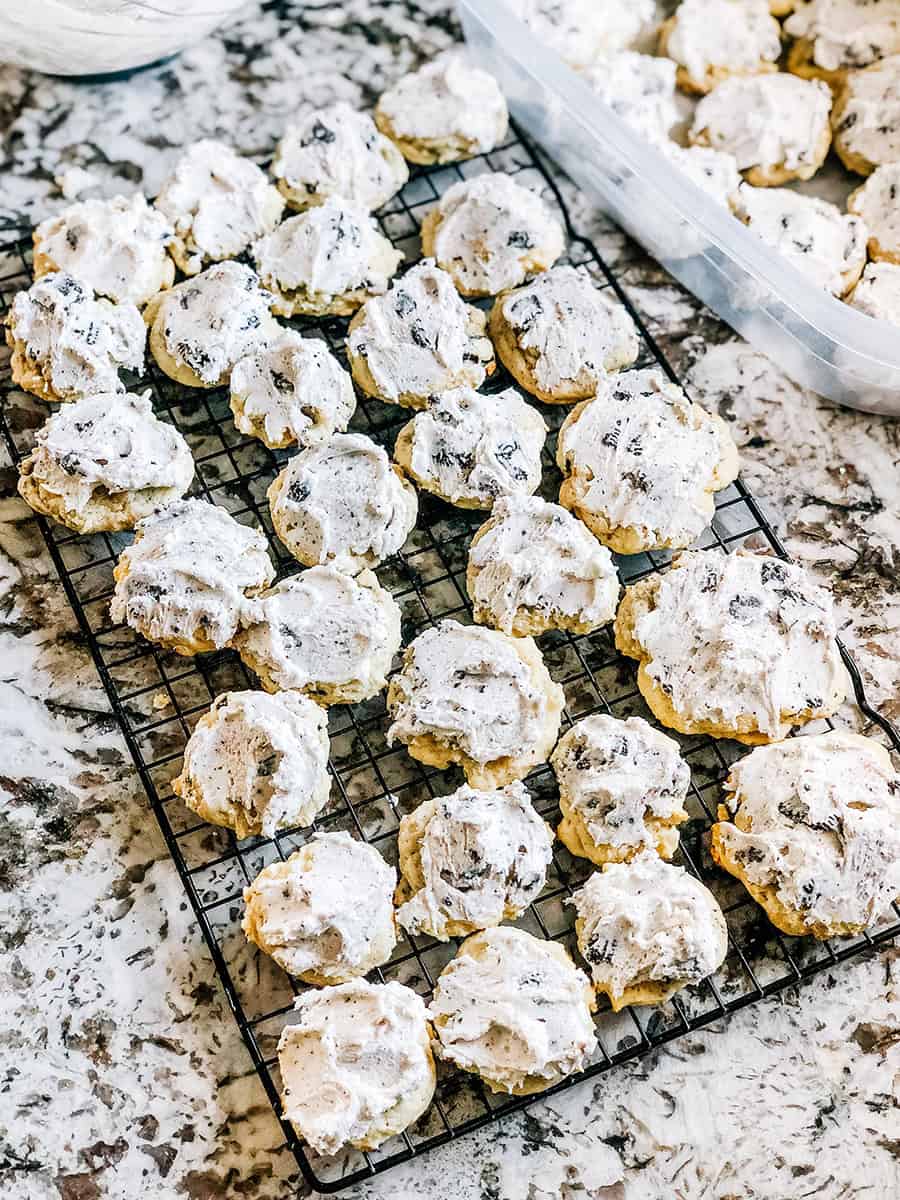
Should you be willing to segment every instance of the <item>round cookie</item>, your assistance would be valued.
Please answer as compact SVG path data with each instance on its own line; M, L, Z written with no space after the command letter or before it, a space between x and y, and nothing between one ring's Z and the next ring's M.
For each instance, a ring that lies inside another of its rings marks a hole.
M682 0L673 16L662 24L659 36L659 53L672 59L677 65L677 83L685 92L704 95L727 77L754 75L777 71L781 48L781 28L770 12L768 0Z
M590 633L613 620L619 595L619 580L612 557L583 524L559 506L533 496L515 495L501 498L494 504L490 518L480 527L470 545L466 582L475 621L513 635L535 637L552 628L579 634Z
M607 105L629 126L655 143L668 139L671 128L680 119L675 96L676 66L670 60L632 51L622 51L609 60L601 60L595 65L584 70L581 76Z
M541 455L547 431L544 419L511 388L488 395L466 388L457 388L432 397L427 407L403 427L396 438L394 459L420 487L462 508L490 509L497 498L505 495L534 493L541 481Z
M835 204L786 189L757 189L743 183L732 206L736 216L816 285L839 297L846 295L856 284L865 265L868 230L859 217L842 213Z
M565 4L557 0L505 0L506 5L527 24L541 46L560 56L569 65L580 70L601 59L606 59L627 47L656 16L654 0L631 0L627 3L604 3L597 0L566 0Z
M379 98L374 114L375 124L398 148L408 161L426 165L462 161L491 151L503 141L508 131L508 111L502 91L492 75L469 64L461 53L448 52L403 77Z
M234 363L230 380L230 403L235 425L242 433L259 438L271 450L295 444L302 448L328 441L335 433L345 431L355 410L356 400L350 376L321 339L303 337L293 329L284 329L271 341Z
M565 403L593 396L607 374L628 366L636 360L639 350L637 327L619 301L595 287L586 270L563 265L551 269L523 287L499 295L491 310L490 331L497 355L523 389L547 403Z
M257 597L246 613L242 630L232 642L246 664L256 673L266 691L297 690L305 693L322 705L360 702L378 694L386 685L386 676L401 645L401 613L396 603L370 570L351 578L329 566L315 567L283 580Z
M278 188L291 208L301 210L320 204L331 197L342 197L346 203L366 211L377 209L399 191L408 180L408 168L398 148L378 130L369 115L355 110L344 101L308 113L296 124L288 128L277 146L271 169Z
M18 491L31 508L80 533L129 529L161 507L179 499L188 489L194 474L194 462L187 442L174 426L159 420L153 413L149 394L100 393L76 401L55 412L37 433L33 450L19 463Z
M811 935L821 939L858 933L887 913L900 894L900 781L886 749L873 740L843 731L834 731L758 748L732 767L725 799L711 833L711 852L716 863L741 881L778 929L791 936Z
M832 99L829 87L818 81L806 81L787 74L769 74L757 76L729 78L717 85L697 106L689 135L690 142L733 154L737 165L749 183L758 187L778 186L795 179L808 180L818 171L825 159L831 142L830 112Z
M95 392L120 392L124 390L118 371L124 367L136 372L143 370L146 329L138 308L130 303L114 304L104 299L97 299L89 288L67 272L57 272L41 276L27 291L17 292L6 318L6 340L12 350L10 363L13 383L47 401L64 403Z
M495 631L446 619L420 633L404 652L402 668L391 680L386 701L392 721L387 736L389 744L400 741L417 761L443 769L457 762L474 788L499 788L528 774L533 766L545 762L557 738L565 698L562 688L552 680L538 648L531 638L513 638Z
M289 692L272 695L259 691L249 690L220 694L196 724L185 748L181 772L171 787L191 810L210 823L232 829L239 839L261 835L272 839L279 829L311 825L328 802L330 790L328 767L329 745L326 712L306 697Z
M167 219L175 230L168 250L185 275L195 275L211 263L233 258L245 251L253 241L274 229L283 213L284 200L257 165L222 142L204 139L190 146L178 160L155 200L155 206Z
M413 1124L430 1105L437 1079L431 1049L431 1031L424 1003L416 993L398 982L375 984L356 978L337 986L303 992L294 1002L298 1020L283 1029L278 1045L278 1061L282 1084L282 1108L285 1116L300 1137L319 1154L334 1155L346 1144L369 1151Z
M397 942L393 902L396 874L376 848L342 831L318 834L285 861L277 861L263 869L243 892L245 910L242 926L247 938L272 957L283 970L307 983L319 986L338 984L363 975L388 961Z
M731 484L739 472L737 449L723 420L692 403L657 367L625 372L602 384L595 399L582 402L570 413L559 432L556 460L565 477L560 492L560 503L581 519L603 544L623 555L664 548L686 548L701 534L715 512L714 493Z
M319 205L285 221L271 233L254 244L253 255L262 285L274 295L272 310L279 315L349 315L355 312L369 296L383 293L403 256L380 232L366 211L350 206L340 198L329 197Z
M787 70L804 78L819 78L834 87L840 85L849 72L869 65L900 51L900 8L895 0L800 0L793 6L796 11L785 23L785 32L795 40L790 50L787 61Z
M682 868L666 862L648 850L626 863L607 863L600 872L594 872L569 902L577 909L576 932L580 952L589 967L596 992L607 995L614 1012L628 1005L662 1004L680 990L717 971L727 952L727 926L721 910L710 890Z
M550 760L559 785L562 819L556 834L572 853L598 864L627 861L648 848L669 860L679 845L678 826L689 818L684 806L690 783L690 770L680 755L678 743L636 716L622 720L596 713L577 722L560 740Z
M391 463L385 451L363 434L337 434L327 443L314 446L291 458L267 490L273 526L280 539L297 560L307 566L328 564L349 575L374 566L399 551L415 525L418 509L416 490Z
M184 499L161 509L138 523L134 542L121 553L114 571L116 586L109 610L114 622L124 622L148 639L185 656L224 648L235 635L249 597L271 582L274 572L262 532L239 523L224 508L196 499Z
M492 1092L525 1095L541 1092L582 1069L597 1043L593 1020L594 996L585 974L577 968L561 944L537 938L519 929L502 926L469 936L437 980L429 1012L438 1040L437 1050L441 1058L480 1077Z
M686 147L671 142L663 144L660 148L665 157L709 196L725 207L730 206L741 184L741 178L734 155L708 147L697 145Z
M862 70L849 73L836 98L832 118L835 151L847 168L862 175L869 175L880 166L900 161L900 52Z
M346 345L353 378L364 392L386 402L416 409L423 408L431 395L462 386L477 388L495 368L493 346L485 335L487 314L460 299L450 275L426 258L394 283L384 296L369 299L351 321Z
M869 263L866 267L860 280L848 297L848 303L854 308L874 318L900 325L900 264L884 261Z
M227 261L213 266L161 294L147 305L143 316L150 328L149 343L152 355L163 372L175 381L191 387L210 388L226 383L236 362L270 343L278 336L280 327L269 311L271 298L260 286L258 276L243 264Z
M870 259L900 264L900 177L900 163L889 163L877 168L861 186L852 192L847 201L847 211L861 218L869 232L868 251Z
M564 235L562 226L541 198L506 174L497 171L455 183L447 190L425 217L421 230L423 254L434 258L438 266L449 272L462 295L477 297L491 296L522 284L529 275L549 269L564 250Z
M615 621L615 644L622 653L639 660L637 683L654 716L663 724L682 733L703 733L751 744L783 739L794 726L833 714L843 700L846 689L845 673L836 642L836 625L830 593L815 585L800 566L768 556L739 551L725 556L709 550L679 554L668 571L648 577L627 588Z
M398 922L411 934L427 934L445 942L519 917L540 894L552 856L552 831L533 808L528 793L520 781L503 788L479 792L465 784L450 795L426 801L401 819L398 842L401 878L396 897Z

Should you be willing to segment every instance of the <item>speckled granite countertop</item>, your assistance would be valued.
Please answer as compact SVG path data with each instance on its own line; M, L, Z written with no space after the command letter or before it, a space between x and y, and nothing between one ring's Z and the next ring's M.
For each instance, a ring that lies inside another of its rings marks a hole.
M0 519L2 606L0 633L0 895L3 899L0 962L0 1195L9 1200L82 1200L160 1198L267 1200L292 1195L301 1183L240 1040L91 664L41 542L7 470ZM895 1197L900 1189L900 954L887 949L668 1047L457 1143L358 1191L359 1197L488 1200L708 1198ZM108 193L131 185L153 194L179 147L201 136L220 135L250 154L266 155L287 119L309 100L371 103L385 82L449 42L454 33L446 0L322 0L303 6L268 6L171 62L125 82L89 87L0 69L0 117L4 132L0 221L31 224L87 182ZM698 399L721 410L742 446L745 475L795 555L835 589L844 636L858 657L874 702L900 718L900 424L836 409L797 388L725 330L648 262L630 266L624 278L666 348L688 373ZM569 190L575 218L613 260L624 242Z

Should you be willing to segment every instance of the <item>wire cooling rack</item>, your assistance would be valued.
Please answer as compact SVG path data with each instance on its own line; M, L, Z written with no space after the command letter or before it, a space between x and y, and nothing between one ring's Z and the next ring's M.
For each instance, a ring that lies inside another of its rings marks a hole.
M310 837L310 829L283 830L276 838L236 840L231 832L202 823L170 791L190 731L218 693L257 685L233 651L187 659L162 650L109 618L114 561L131 534L80 536L39 518L48 547L90 649L254 1064L306 1181L321 1192L336 1192L534 1101L490 1094L477 1078L440 1065L436 1100L417 1124L376 1151L322 1158L303 1146L281 1116L276 1045L301 985L245 940L240 928L243 889L268 862L285 858ZM678 737L693 775L677 860L709 885L724 909L729 929L729 954L717 974L661 1006L597 1012L598 1049L586 1070L551 1091L604 1071L834 965L900 933L900 909L870 933L833 943L785 937L776 931L737 881L714 868L703 836L714 818L722 781L742 747L704 737ZM385 742L386 716L383 695L361 705L329 709L332 791L329 805L314 825L320 830L345 830L372 843L395 865L398 821L426 798L451 791L462 781L458 772L428 769ZM264 528L280 577L300 569L273 535L264 492L287 456L239 434L232 421L226 388L199 392L173 383L151 363L146 375L129 382L133 390L150 387L157 412L184 433L197 463L193 492L227 508L238 520ZM493 153L459 166L416 170L406 188L378 214L384 231L413 263L419 256L418 228L438 196L455 180L492 170L503 170L541 191L563 219L569 233L568 262L587 268L598 287L615 291L642 332L639 366L659 365L676 383L677 378L616 278L593 246L573 229L561 197L536 150L516 133ZM402 608L404 644L429 623L448 616L471 619L464 579L468 544L483 516L454 508L422 493L419 523L401 553L377 571ZM539 639L548 667L566 693L565 727L591 712L650 716L636 687L634 664L616 652L609 629L585 637L553 632ZM590 865L557 843L546 887L519 924L536 935L563 941L575 955L572 911L564 902L585 879ZM718 496L715 519L699 545L728 552L747 545L785 552L740 480ZM372 978L401 981L426 996L457 945L410 937L402 933L395 954ZM12 387L7 364L0 375L2 429L14 459L28 452L48 406ZM362 396L352 426L390 448L409 412ZM24 240L0 250L0 296L5 310L14 292L30 284L29 242ZM537 810L554 826L559 819L557 791L550 767L542 766L527 779ZM541 494L555 500L560 480L553 458L556 432L568 408L539 406L554 432L548 440ZM671 556L653 553L618 559L623 584L665 567ZM323 338L342 359L345 320L294 321L302 332ZM899 750L898 734L866 702L859 673L842 647L861 707ZM513 384L500 369L488 388Z

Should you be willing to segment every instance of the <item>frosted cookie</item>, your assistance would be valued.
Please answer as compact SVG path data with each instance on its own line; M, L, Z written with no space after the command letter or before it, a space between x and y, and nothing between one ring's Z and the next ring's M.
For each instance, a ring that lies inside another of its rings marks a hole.
M679 845L678 825L689 819L684 804L690 783L690 770L680 755L678 743L636 716L621 720L601 713L581 719L560 740L550 760L559 785L562 819L556 834L572 853L598 864L629 860L645 849L650 849L669 860Z
M99 295L117 303L130 303L141 306L173 282L175 267L166 250L173 232L168 220L159 212L149 206L142 195L136 193L130 197L118 196L108 199L90 199L73 204L60 213L41 222L34 231L34 274L36 278L58 271L70 273Z
M133 544L123 550L114 569L115 591L109 608L113 621L126 623L150 640L187 656L222 648L232 640L249 597L271 582L274 572L262 532L239 523L224 508L196 499L185 499L172 504L139 522Z
M541 893L552 856L552 830L535 811L525 787L516 781L505 788L480 792L464 785L448 796L426 801L401 820L398 841L401 879L397 894L399 923L412 934L424 933L445 941L518 918Z
M328 564L350 575L375 566L401 549L415 524L418 510L416 491L389 459L385 451L363 434L336 434L330 442L311 447L290 459L267 490L273 526L280 539L297 560L307 566Z
M332 1155L346 1145L371 1150L413 1124L429 1106L435 1089L435 1068L430 1046L431 1032L424 1003L417 994L400 983L372 984L361 978L337 986L303 992L294 1003L299 1018L284 1028L277 1047L284 1115L300 1137L318 1153Z
M299 690L324 705L354 703L370 698L383 689L393 658L401 646L401 617L399 607L370 570L353 578L330 567L315 567L283 580L257 597L245 615L244 626L233 644L267 691Z
M837 95L832 116L835 151L848 169L866 176L880 166L900 161L900 52L863 70L850 73Z
M346 429L357 405L350 376L321 339L303 337L293 329L284 329L271 341L236 362L230 376L230 404L236 426L241 432L258 438L272 450L295 444L302 448L327 441L336 433Z
M18 490L31 508L81 533L129 529L159 508L180 498L187 491L194 474L194 462L186 441L174 426L155 417L149 395L98 393L65 406L52 415L36 435L34 449L20 461Z
M236 362L272 342L279 333L279 326L268 310L272 298L260 286L258 276L245 265L228 261L211 267L165 292L147 305L144 316L150 328L149 343L152 355L163 372L175 381L191 387L211 388L226 383Z
M339 196L352 206L368 211L378 208L393 196L408 181L408 169L400 150L379 131L368 114L356 111L347 103L340 102L308 113L298 123L288 128L277 146L271 169L278 188L291 208L301 210L320 204L331 197Z
M841 730L758 748L731 768L725 799L711 833L711 851L715 862L740 880L779 930L793 936L833 937L858 933L889 911L900 894L900 776L894 771L888 751L876 741Z
M839 297L843 296L855 286L865 265L868 231L859 217L842 213L835 204L786 189L756 189L743 184L733 204L734 213L754 232L818 286Z
M538 636L549 629L560 629L589 634L614 619L620 586L612 557L583 524L559 506L533 496L515 495L497 499L489 519L480 527L470 545L466 582L475 621L517 636Z
M347 348L353 378L365 394L410 408L422 408L433 394L464 386L477 388L495 368L493 347L486 335L487 314L460 299L451 277L428 258L411 269L382 296L367 301L350 323Z
M680 118L675 99L676 67L671 60L631 51L622 51L609 59L600 61L582 73L582 77L608 106L628 125L655 142L666 140L672 127Z
M428 406L398 432L394 453L396 461L420 487L462 508L490 509L499 496L534 493L541 481L541 453L547 431L545 420L512 389L488 395L466 388L459 388L431 397Z
M502 91L493 76L469 64L462 54L448 52L403 77L380 97L374 112L375 125L394 142L408 161L421 164L452 163L490 152L504 140L508 127L508 111Z
M397 876L375 847L342 832L314 834L309 842L283 862L275 862L263 869L244 892L245 911L242 926L246 936L287 972L305 982L320 986L339 984L366 974L389 960L396 942L393 894Z
M429 1011L437 1036L439 1057L479 1076L493 1092L524 1095L540 1092L582 1069L597 1043L592 1016L594 996L585 974L577 968L562 945L535 937L517 928L501 927L471 935L440 974Z
M627 863L607 863L601 872L594 873L570 901L577 910L576 933L580 952L588 964L595 990L608 996L614 1012L630 1004L662 1004L684 987L695 984L718 969L727 954L727 926L721 910L710 890L683 869L666 862L649 850Z
M794 74L808 78L819 78L833 85L839 85L849 72L869 65L900 51L900 4L895 0L798 0L794 13L785 24L785 32L795 40L787 58L787 69Z
M706 94L726 77L762 74L777 71L781 48L781 28L770 12L768 0L682 0L673 16L663 23L659 37L659 53L672 59L677 65L677 80L680 87L689 93Z
M506 174L497 172L482 175L453 184L424 218L421 230L422 250L450 274L463 296L490 296L523 283L529 275L549 269L564 250L564 235L560 223L541 198Z
M639 660L637 684L659 722L684 733L704 733L752 744L785 738L793 726L833 714L845 696L845 675L836 642L836 626L830 593L812 582L800 565L742 551L724 556L712 551L682 553L664 574L650 576L627 588L615 622L616 646L622 653Z
M631 0L626 4L608 0L533 0L505 0L506 5L528 25L539 42L576 69L581 69L628 46L655 17L654 0Z
M490 334L501 361L524 389L547 403L567 403L594 395L599 382L610 373L632 364L638 356L639 348L637 329L621 303L606 292L598 290L585 270L561 265L546 272L528 284L497 297L490 316Z
M877 168L861 186L851 193L847 202L848 211L861 218L869 232L868 247L869 257L874 260L900 263L900 163L890 163Z
M730 484L738 474L738 453L725 422L690 401L681 388L669 381L656 367L623 373L604 383L594 399L582 402L568 416L558 435L557 462L565 477L560 492L560 504L574 512L603 543L618 553L631 554L651 549L687 547L698 537L715 513L715 493Z
M323 709L299 694L287 692L276 695L250 690L220 694L196 725L185 747L182 771L171 787L190 809L210 823L232 829L239 839L261 835L272 839L280 829L311 825L328 802L330 789L327 718Z
M96 392L112 393L125 390L118 373L122 367L138 372L143 368L146 331L139 309L130 303L114 304L104 299L96 299L90 289L66 272L41 276L28 290L16 293L6 320L6 340L12 350L10 363L13 383L47 401L66 402Z
M818 171L825 159L831 142L829 115L831 107L831 90L820 81L806 81L787 74L773 74L730 78L717 85L697 106L689 135L690 142L733 154L737 165L749 183L759 187L778 186L794 179L808 180Z
M388 743L400 741L417 761L443 769L455 763L460 765L472 787L494 789L526 776L532 767L546 760L557 738L564 701L563 689L552 680L537 647L531 638L515 638L477 626L464 626L453 620L444 620L420 634L404 651L402 670L391 678L387 701L392 722L388 732Z
M175 229L168 249L179 268L187 275L194 275L212 263L235 257L247 249L251 242L274 229L280 218L284 205L281 195L258 166L223 143L211 140L201 140L191 146L176 163L154 203Z
M853 290L848 299L851 306L870 316L896 324L900 324L900 264L889 262L875 262L867 265L860 280Z
M742 180L733 154L698 145L686 147L670 142L660 147L666 158L709 196L723 206L729 207L738 190Z
M365 211L351 206L339 198L329 197L316 207L286 220L271 233L254 244L253 255L262 284L274 295L273 311L280 315L351 315L370 296L383 293L403 256L381 233Z

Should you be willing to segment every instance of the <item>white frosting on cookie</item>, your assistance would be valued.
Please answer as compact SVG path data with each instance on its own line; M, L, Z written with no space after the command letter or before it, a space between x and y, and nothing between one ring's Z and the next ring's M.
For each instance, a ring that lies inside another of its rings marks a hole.
M54 272L41 277L27 290L16 294L7 321L16 345L15 352L25 370L38 372L54 399L69 400L95 392L114 392L125 390L118 373L122 366L137 372L143 368L146 331L139 309L131 303L114 304L104 299L96 299L89 287L68 273Z
M617 0L505 0L506 4L528 25L541 44L560 56L570 65L580 69L629 45L655 16L654 0L629 0L628 4Z
M863 67L900 51L900 3L896 0L812 0L807 3L799 2L794 13L785 23L785 30L791 37L807 39L812 42L812 62L827 71Z
M207 820L236 829L240 837L256 832L272 839L280 828L310 825L328 802L329 793L327 716L322 708L303 696L288 692L272 695L257 690L226 693L217 697L206 716L197 723L186 746L181 774L173 789L192 807L201 809Z
M284 545L306 565L329 564L350 574L375 565L401 549L416 521L418 508L415 490L393 467L384 449L363 434L336 434L330 442L308 448L290 460L267 491L273 524Z
M48 269L70 272L100 295L115 302L141 305L172 281L174 269L165 249L174 231L165 216L150 206L143 195L136 193L129 197L119 195L109 199L94 198L72 204L57 215L46 219L36 229L34 235L36 253L46 256L50 264Z
M363 358L382 399L395 402L404 395L422 398L464 384L476 388L485 380L486 366L493 358L490 342L484 337L485 315L461 299L449 274L436 266L433 259L424 259L396 281L384 296L368 300L348 338L349 354Z
M829 86L818 80L803 80L788 73L726 78L700 101L696 109L691 130L692 141L702 132L712 148L733 154L739 169L784 167L792 171L811 168L820 160L822 137L828 133L832 98Z
M734 155L726 152L703 146L682 147L672 141L661 145L662 150L668 160L712 198L722 205L727 207L736 194L741 183L741 178Z
M427 1106L433 1091L433 1065L429 1050L429 1032L424 1001L401 983L374 984L358 979L337 986L303 992L296 1000L297 1021L286 1026L279 1040L278 1055L283 1087L282 1097L285 1116L313 1149L322 1154L335 1154L345 1144L367 1143L390 1124L392 1113L407 1098L422 1094L422 1103L412 1119Z
M900 894L900 780L886 751L876 742L840 730L757 748L731 768L726 804L737 824L722 822L715 828L725 857L735 862L753 885L771 890L782 905L801 916L807 927L843 924L866 926L879 917Z
M327 107L309 112L296 124L287 129L277 147L271 168L272 173L293 206L304 207L318 204L330 196L342 196L347 203L368 211L377 208L394 195L408 180L408 170L400 152L377 128L369 115L355 110L345 102L338 102Z
M581 1069L596 1045L587 979L558 944L542 940L517 928L501 927L472 936L440 974L429 1011L439 1037L441 1057L469 1071L479 1072L494 1090L512 1091L530 1079L545 1081L548 1086Z
M224 143L212 140L202 140L191 145L177 162L155 201L156 208L165 215L174 228L175 236L184 246L179 257L187 274L195 274L212 262L232 258L243 252L253 240L271 231L280 219L284 200L259 167Z
M432 252L439 266L450 272L462 290L470 294L492 295L521 284L536 258L548 267L563 252L564 236L560 223L538 194L503 173L486 173L454 184L437 201L438 222L434 230Z
M836 625L830 593L815 584L800 566L771 557L745 553L722 555L710 550L682 553L660 580L652 608L638 613L633 636L649 658L644 669L668 697L676 713L732 729L740 716L751 715L760 731L775 739L786 736L792 723L781 715L822 710L842 687L843 670L836 644Z
M396 940L393 902L396 874L375 847L356 839L347 832L315 833L310 843L285 862L277 862L264 869L244 892L246 911L243 928L286 972L298 976L311 971L326 983L338 982L367 972L390 956Z
M469 551L469 572L467 578L476 620L512 634L517 619L538 618L551 627L589 626L596 629L614 618L620 585L611 554L583 524L559 505L547 503L537 496L500 497Z
M762 63L776 63L781 53L781 33L779 23L770 15L769 0L682 0L676 10L667 38L666 53L700 84L710 68L721 68L736 73L757 71Z
M676 66L671 60L631 51L623 51L586 69L581 76L610 108L632 128L655 141L668 138L669 130L680 119L675 100Z
M870 240L869 247L870 257L878 259L885 257L900 260L900 163L888 163L877 168L869 177L863 186L855 190L848 199L847 205L848 211L860 217L868 228Z
M900 265L888 262L874 262L867 265L860 280L854 289L849 302L855 308L875 318L900 325Z
M565 815L578 814L596 846L609 846L626 853L656 848L657 834L646 822L649 817L668 824L684 819L684 803L690 784L690 769L680 755L678 743L636 716L621 720L605 714L595 714L578 721L560 740L550 760L558 782Z
M835 204L785 188L754 188L742 183L734 204L734 212L753 231L794 265L818 286L838 295L844 293L865 262L868 231L860 218L842 213Z
M249 593L267 585L274 574L263 533L238 522L224 508L196 499L185 499L168 506L137 524L135 542L121 553L116 569L116 589L109 608L114 622L125 621L153 641L192 643L198 630L218 648L227 644L235 633Z
M900 158L900 52L861 71L850 74L840 98L841 105L840 114L834 127L835 140L844 151L860 156L875 166L897 162Z
M720 907L709 889L682 868L661 860L653 851L645 851L629 862L605 864L602 871L594 872L571 900L583 925L578 936L579 949L589 965L594 982L616 1005L625 990L643 985L682 986L695 983L716 971L727 953L727 929Z
M424 807L428 815L416 846L417 864L425 883L397 910L398 921L411 933L428 933L442 940L449 939L448 924L461 923L479 930L498 925L507 917L520 915L541 892L552 856L552 831L533 808L528 792L518 780L504 788L479 792L465 784L448 796L430 800L401 822L401 838L404 822L421 823Z
M454 503L465 503L489 509L498 497L518 493L532 494L541 482L541 453L547 431L543 418L512 388L488 395L466 388L457 388L432 397L426 410L417 414L405 429L411 431L409 465L410 473L419 485Z
M259 437L272 449L295 443L302 448L326 441L336 432L345 430L357 405L351 378L322 339L303 337L294 329L283 329L274 340L239 360L233 368L230 381L231 403L235 424L241 432Z

